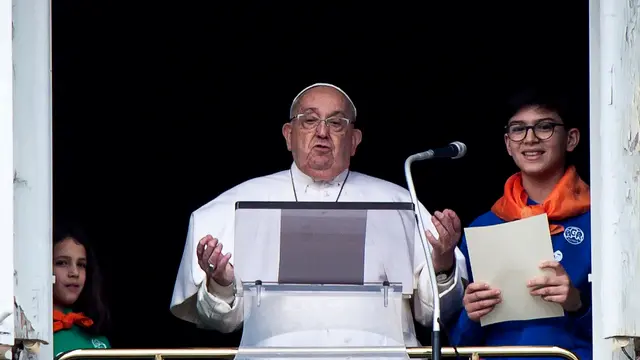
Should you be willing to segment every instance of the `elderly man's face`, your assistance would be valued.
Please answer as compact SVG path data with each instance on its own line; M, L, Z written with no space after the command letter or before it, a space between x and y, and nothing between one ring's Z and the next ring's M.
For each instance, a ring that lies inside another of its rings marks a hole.
M348 100L338 91L332 88L320 86L309 90L301 97L293 115L298 115L293 121L284 125L282 130L289 150L292 152L295 163L304 173L317 180L331 180L349 167L350 159L354 154L362 138L360 130L353 128L352 123L347 123L345 119L353 121L353 114ZM330 121L318 121L326 119Z

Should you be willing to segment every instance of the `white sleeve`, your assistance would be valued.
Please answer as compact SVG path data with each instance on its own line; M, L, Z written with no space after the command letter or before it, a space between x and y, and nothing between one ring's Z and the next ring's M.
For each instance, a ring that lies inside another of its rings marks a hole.
M421 243L422 239L417 226L415 237L415 248L414 275L416 279L417 286L414 296L414 316L416 321L425 326L431 328L433 320L433 308L434 298L431 286L431 282L423 248ZM462 300L464 293L464 286L461 278L467 278L466 259L460 250L456 246L455 253L455 266L453 274L448 278L437 284L441 311L440 317L442 322L447 323L462 307ZM431 214L420 203L420 220L425 230L430 230L437 237L439 236L431 220ZM427 242L425 245L432 249L431 245Z
M464 290L462 278L466 276L466 262L463 255L457 247L455 251L456 259L456 265L452 275L437 284L441 309L441 321L447 323L462 307L462 301ZM421 324L427 327L431 327L433 319L433 295L429 273L425 262L420 267L416 269L417 284L417 289L415 293L414 306L415 319Z
M205 279L198 290L196 307L200 326L204 328L217 330L223 333L230 333L240 328L243 322L243 298L235 295L234 284L225 287L213 282L211 286L213 294L207 290L207 285L208 279ZM239 286L239 281L236 280L235 286Z
M233 253L234 247L233 239L234 219L233 193L227 192L193 213L190 218L185 245L182 258L176 279L170 309L174 316L202 327L210 328L225 332L230 332L239 327L242 322L242 302L236 303L232 287L226 288L220 286L212 288L213 295L207 292L207 274L199 266L197 256L197 246L200 239L208 234L218 238L226 250Z

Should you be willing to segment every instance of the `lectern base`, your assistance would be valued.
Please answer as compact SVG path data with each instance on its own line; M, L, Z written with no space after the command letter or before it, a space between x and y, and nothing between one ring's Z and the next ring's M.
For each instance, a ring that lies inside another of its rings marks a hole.
M243 284L244 311L245 317L241 342L236 360L268 359L336 359L403 360L408 359L402 327L403 299L400 284L337 285L317 285L265 284L258 282Z

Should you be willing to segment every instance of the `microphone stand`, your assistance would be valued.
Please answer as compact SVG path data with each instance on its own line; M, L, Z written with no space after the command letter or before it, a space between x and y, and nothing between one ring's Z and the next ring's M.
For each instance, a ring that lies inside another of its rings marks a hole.
M425 230L412 176L411 171L411 166L413 162L429 159L433 158L434 152L430 150L425 152L409 156L406 160L404 166L405 176L412 202L414 206L414 211L416 218L420 239L426 260L430 278L433 297L432 349L432 360L441 360L441 354L440 319L441 313L439 292L437 284L437 280L434 267L432 260L432 253L431 249L427 244Z

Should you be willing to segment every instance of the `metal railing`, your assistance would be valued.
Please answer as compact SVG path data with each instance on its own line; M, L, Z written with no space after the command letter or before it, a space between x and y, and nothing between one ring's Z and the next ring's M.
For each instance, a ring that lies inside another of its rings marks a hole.
M152 358L159 360L181 358L209 358L232 359L238 354L238 348L192 348L188 349L107 349L73 350L60 355L55 360L66 360L92 358ZM405 351L410 358L430 358L432 353L431 347L393 348L295 348L249 348L240 350L241 354L249 356L256 355L263 357L271 354L275 357L281 357L285 358L294 355L301 357L305 355L326 355L326 357L351 356L357 352L360 356L373 356L387 354L391 352L399 353ZM569 351L559 347L537 346L508 346L504 347L458 347L457 352L451 347L444 347L441 352L443 357L454 358L458 355L462 358L492 358L513 356L524 357L558 357L570 360L580 360L576 355ZM358 356L353 356L356 360Z

